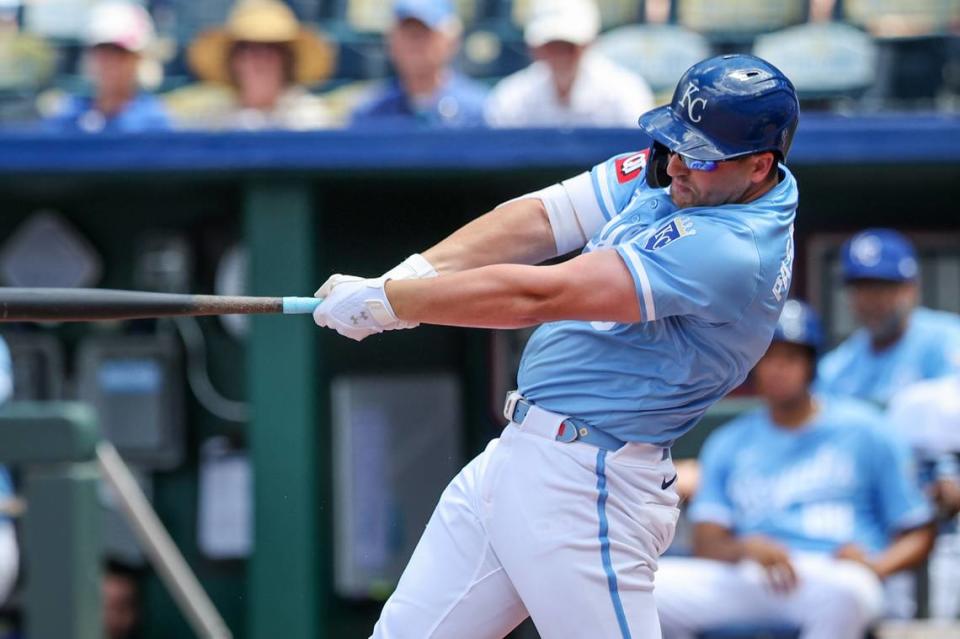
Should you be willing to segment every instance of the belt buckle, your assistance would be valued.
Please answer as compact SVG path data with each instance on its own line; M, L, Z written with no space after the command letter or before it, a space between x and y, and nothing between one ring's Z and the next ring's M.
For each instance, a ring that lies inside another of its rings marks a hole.
M557 441L563 443L571 443L580 438L579 428L569 419L566 419L560 423L555 439Z
M513 422L513 418L518 402L524 398L515 390L507 393L506 399L503 410L503 415L508 422Z

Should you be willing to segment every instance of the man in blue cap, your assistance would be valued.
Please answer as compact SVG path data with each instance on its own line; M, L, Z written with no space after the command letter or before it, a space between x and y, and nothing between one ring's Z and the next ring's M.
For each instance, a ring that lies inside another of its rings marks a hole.
M451 0L397 0L394 5L394 23L387 36L390 58L397 75L360 105L353 114L351 125L362 126L379 123L406 126L414 125L450 127L477 126L483 124L483 108L487 92L486 88L454 71L450 65L458 49L462 27Z
M914 248L907 238L892 229L868 229L857 234L845 243L842 249L843 278L847 285L850 305L854 318L863 327L823 358L819 368L818 390L825 392L856 397L885 407L895 392L916 381L944 376L960 369L960 320L956 315L917 307L919 266Z
M375 639L491 639L505 636L528 615L548 639L586 638L659 639L660 633L653 592L657 560L671 542L678 514L675 470L669 446L697 423L707 409L740 383L767 348L789 288L793 256L792 227L799 196L796 183L785 163L800 110L793 84L771 64L750 55L730 55L703 60L683 74L671 104L641 115L640 125L657 143L653 149L622 153L570 179L504 203L378 278L332 275L316 294L326 299L313 313L316 323L358 341L384 331L414 328L420 323L509 329L540 324L524 349L516 390L505 397L505 431L455 477L444 493L373 633ZM572 254L558 264L536 264Z
M784 623L801 628L801 639L862 639L868 625L883 612L882 579L923 560L933 544L932 512L913 479L908 447L880 424L882 417L874 407L855 400L811 394L810 390L822 337L819 321L810 307L796 300L787 301L768 350L751 374L765 406L733 420L710 435L701 453L701 485L688 513L693 525L694 558L666 558L661 561L655 592L665 639L692 639L697 631L734 625Z

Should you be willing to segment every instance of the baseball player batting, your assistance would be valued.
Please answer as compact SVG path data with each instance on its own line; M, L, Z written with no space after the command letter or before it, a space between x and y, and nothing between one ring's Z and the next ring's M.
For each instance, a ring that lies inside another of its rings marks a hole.
M501 638L529 615L545 639L597 637L660 638L653 588L658 556L671 544L678 513L670 448L712 405L739 384L767 348L790 285L793 257L792 228L798 199L797 184L784 164L798 120L798 101L792 84L777 68L751 55L729 55L698 62L682 76L670 105L642 114L639 125L654 141L651 149L617 156L576 177L503 204L374 280L334 274L316 294L326 299L313 314L317 323L358 341L381 331L412 328L420 323L497 328L540 325L526 346L518 375L519 391L508 394L504 413L509 425L447 487L412 557L372 633L375 638ZM580 255L556 265L531 266L581 248Z

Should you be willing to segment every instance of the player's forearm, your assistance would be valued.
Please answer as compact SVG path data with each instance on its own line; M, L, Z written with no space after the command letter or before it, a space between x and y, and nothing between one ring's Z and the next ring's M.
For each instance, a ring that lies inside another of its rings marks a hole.
M494 265L446 275L427 281L391 281L386 284L386 292L395 313L401 320L431 324L488 328L518 328L556 319L549 316L548 301L557 294L548 273L541 274L537 271L547 271L551 268L520 265Z
M902 534L879 556L872 561L872 567L879 577L883 578L900 571L914 567L922 562L930 553L934 545L936 534L934 525L931 524Z
M389 281L386 285L386 293L395 314L402 320L421 323L489 328L516 328L564 319L627 322L640 321L639 307L630 277L619 257L611 250L582 256L555 266L495 265L425 280Z
M556 255L556 246L546 210L540 200L529 198L505 204L467 224L436 245L424 252L424 256L440 274L449 274L495 264L537 264Z
M698 557L729 563L737 563L745 557L745 549L743 544L737 539L728 533L724 534L695 534L693 541L693 554Z

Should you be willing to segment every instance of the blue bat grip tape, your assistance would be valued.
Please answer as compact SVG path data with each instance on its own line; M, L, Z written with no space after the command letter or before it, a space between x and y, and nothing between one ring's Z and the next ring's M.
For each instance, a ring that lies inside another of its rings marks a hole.
M283 314L311 314L324 300L320 298L306 297L283 297L282 304Z

